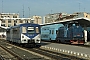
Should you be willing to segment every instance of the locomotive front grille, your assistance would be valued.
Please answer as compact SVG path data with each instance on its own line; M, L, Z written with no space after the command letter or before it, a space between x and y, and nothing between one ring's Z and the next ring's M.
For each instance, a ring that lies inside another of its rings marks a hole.
M35 40L33 39L29 40L28 39L28 43L35 43Z

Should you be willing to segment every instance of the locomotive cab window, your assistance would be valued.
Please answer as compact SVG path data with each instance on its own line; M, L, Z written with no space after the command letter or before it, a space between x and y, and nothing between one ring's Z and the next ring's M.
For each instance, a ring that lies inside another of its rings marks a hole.
M36 33L39 33L39 29L40 28L36 27Z
M22 33L27 33L26 28L27 27L22 27Z

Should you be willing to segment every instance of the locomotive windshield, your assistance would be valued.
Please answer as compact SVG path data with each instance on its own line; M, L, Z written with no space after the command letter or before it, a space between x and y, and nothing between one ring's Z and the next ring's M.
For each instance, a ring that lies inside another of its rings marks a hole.
M31 34L36 33L40 33L40 31L38 27L35 27L31 26L33 27L30 26L28 27L22 27L22 33L27 33Z
M28 33L35 33L34 27L28 27L27 30Z
M39 33L39 28L37 27L28 27L27 32L30 33Z

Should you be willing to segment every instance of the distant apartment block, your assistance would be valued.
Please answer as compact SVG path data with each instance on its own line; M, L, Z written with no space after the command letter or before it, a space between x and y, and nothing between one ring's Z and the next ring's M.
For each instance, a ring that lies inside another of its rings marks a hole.
M77 13L70 14L64 13L60 13L48 14L44 17L44 23L48 23L61 21L62 20L73 19L82 17L89 18L90 20L90 13L82 12L75 12Z
M72 18L77 18L84 17L90 19L90 13L82 12L78 12L74 13L71 15L76 15Z
M17 13L18 14L14 13L0 13L0 18L19 18L19 14Z
M44 17L44 23L49 23L54 22L59 18L65 17L67 14L68 13L55 13L53 14L48 14L45 16Z
M3 18L1 19L2 23L1 21L1 26L3 26L8 27L13 26L24 23L30 23L32 19L30 18ZM33 23L33 22L32 21L32 23Z
M34 16L31 18L21 18L20 19L19 14L13 13L0 13L0 21L1 21L0 25L6 27L14 26L19 24L26 23L32 23L41 24L42 23L42 19L41 16Z
M42 24L42 17L40 16L35 16L37 15L33 16L32 15L32 19L34 19L33 23L40 24Z

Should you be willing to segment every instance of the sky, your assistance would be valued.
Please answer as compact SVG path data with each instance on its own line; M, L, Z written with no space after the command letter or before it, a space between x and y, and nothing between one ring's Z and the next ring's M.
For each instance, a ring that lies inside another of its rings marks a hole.
M23 14L25 18L26 17L27 19L27 17L35 15L44 16L50 13L61 13L59 12L71 14L75 12L86 12L90 13L90 6L89 8L90 4L90 0L0 0L0 13L3 13L1 12L6 13L19 13L21 18L22 16L23 18Z

